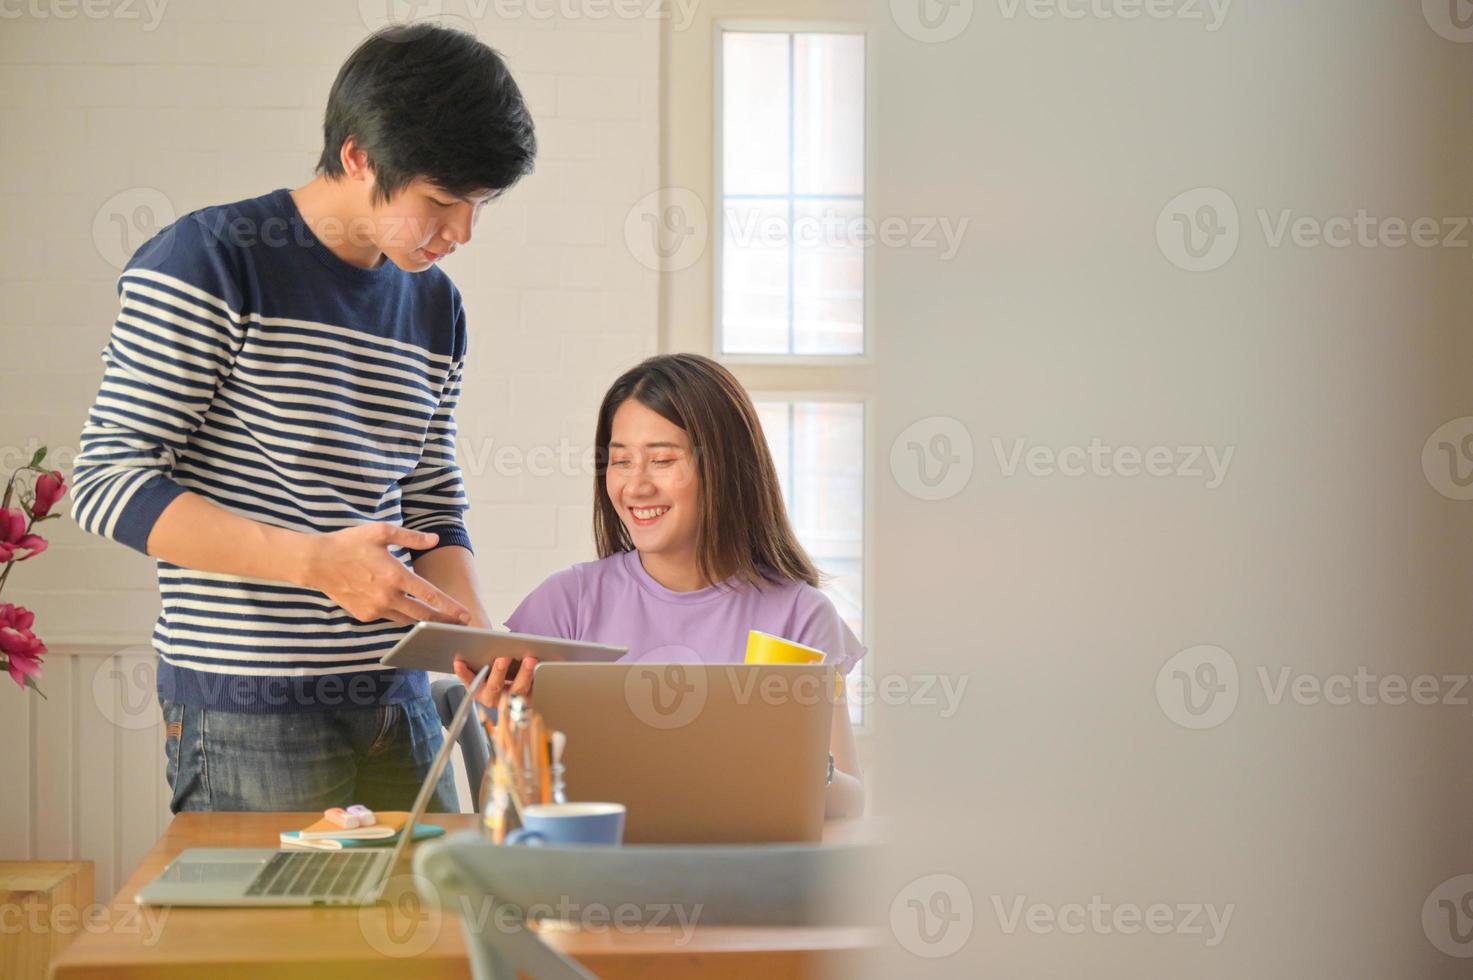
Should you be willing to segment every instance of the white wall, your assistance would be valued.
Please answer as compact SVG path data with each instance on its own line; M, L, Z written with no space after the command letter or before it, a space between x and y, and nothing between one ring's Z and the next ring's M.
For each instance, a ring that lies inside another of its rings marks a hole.
M919 250L877 248L880 432L877 646L889 671L968 679L963 709L949 719L916 704L883 712L888 802L904 832L882 893L902 939L936 959L900 953L876 975L924 977L1466 977L1466 962L1439 953L1422 931L1422 905L1439 882L1472 871L1468 706L1271 704L1256 674L1418 676L1470 671L1467 594L1472 507L1436 493L1419 465L1424 442L1445 419L1469 415L1469 233L1460 248L1269 247L1256 214L1465 217L1473 212L1473 49L1435 34L1417 3L1237 1L1218 32L1190 19L1063 19L1059 4L929 4L933 26L958 28L954 39L924 44L891 16L917 4L877 4L879 187L871 208L879 216L972 218L956 260ZM1057 448L1090 444L1237 447L1225 483L1209 491L1200 478L1004 476L990 440ZM1209 949L1201 936L1005 927L1019 897L1042 917L1097 896L1114 907L1197 902L1236 906L1224 942ZM1229 192L1242 219L1238 253L1217 271L1183 272L1157 248L1157 216L1177 193L1206 185ZM1217 727L1196 732L1172 723L1154 693L1167 658L1197 644L1218 644L1237 661L1238 707ZM912 464L888 471L888 448L914 422L939 415L969 430L971 481L949 500L922 500ZM917 931L917 910L928 914L933 944Z
M111 16L93 19L64 4L6 5L22 16L0 20L0 212L0 444L6 471L41 443L68 467L101 372L99 357L116 311L114 215L128 222L139 204L175 214L306 182L320 150L320 118L335 70L371 25L374 3L237 0L170 0L153 28L144 4L88 5ZM537 122L540 150L536 172L483 215L472 243L444 265L464 294L471 332L470 359L459 418L478 567L492 615L502 617L549 572L592 556L590 475L561 465L531 473L565 445L581 449L590 443L597 399L619 371L655 351L657 324L654 276L629 257L621 232L631 204L657 187L658 21L539 15L558 6L446 2L447 21L468 27L506 56ZM97 892L110 895L114 869L134 864L158 814L152 791L115 819L141 829L99 853L91 820L113 821L111 809L76 811L94 776L114 786L114 760L128 785L140 767L162 766L162 744L112 754L113 737L94 753L97 725L115 706L92 703L90 679L106 654L148 642L158 603L151 561L60 521L46 524L51 551L14 571L3 598L36 611L38 632L54 651L46 687L63 692L50 702L1 691L7 749L0 758L0 857L99 857Z

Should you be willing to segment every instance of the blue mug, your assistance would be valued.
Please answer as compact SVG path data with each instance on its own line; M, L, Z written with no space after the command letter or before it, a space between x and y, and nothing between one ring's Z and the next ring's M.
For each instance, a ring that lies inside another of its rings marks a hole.
M505 840L508 845L521 844L540 846L618 845L622 843L626 811L625 805L613 803L571 802L529 805L521 810L522 827L510 832Z

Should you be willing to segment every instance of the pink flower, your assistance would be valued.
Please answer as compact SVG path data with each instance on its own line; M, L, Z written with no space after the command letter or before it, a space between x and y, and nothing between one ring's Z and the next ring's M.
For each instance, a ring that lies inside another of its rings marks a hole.
M19 686L25 687L27 677L40 677L43 655L47 653L47 646L31 631L35 614L21 607L6 603L0 605L0 651L6 655L9 674Z
M65 480L60 471L54 470L38 477L35 484L32 517L39 518L46 516L54 505L63 497L66 491Z
M0 564L15 560L25 560L47 549L47 542L39 535L27 533L27 519L25 513L19 508L0 509ZM26 551L26 554L17 556L18 551Z
M32 628L34 621L34 613L23 607L8 603L0 603L0 629L11 629L28 631Z

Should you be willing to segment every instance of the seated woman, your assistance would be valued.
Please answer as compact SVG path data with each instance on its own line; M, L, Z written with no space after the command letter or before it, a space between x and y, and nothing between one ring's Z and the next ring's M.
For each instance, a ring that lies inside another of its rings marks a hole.
M847 675L866 651L818 586L819 574L789 525L777 475L752 402L737 380L716 362L696 354L651 357L621 376L606 394L599 412L595 436L599 465L595 480L594 533L599 560L560 570L535 589L505 622L510 630L629 647L623 661L743 663L748 631L755 628L825 652L825 661ZM864 798L849 715L841 699L834 709L831 738L834 772L825 797L828 817L861 812ZM508 662L497 661L480 697L492 706L504 684ZM522 665L512 691L527 692L533 660ZM468 684L474 673L457 662L457 674Z

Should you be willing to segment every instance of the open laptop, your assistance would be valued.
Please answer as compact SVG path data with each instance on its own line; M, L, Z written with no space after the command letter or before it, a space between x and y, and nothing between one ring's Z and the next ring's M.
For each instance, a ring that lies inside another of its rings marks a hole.
M549 728L568 736L563 756L568 800L622 802L627 809L624 839L626 843L743 843L821 840L832 712L836 709L834 667L821 665L566 664L540 662L534 673L533 702Z
M436 755L417 796L405 826L393 848L375 847L327 851L288 850L264 848L191 848L183 851L155 878L141 889L134 900L144 906L221 906L228 907L338 905L367 905L377 901L425 812L475 700L475 694L488 675L490 667L481 668L448 727L442 747Z

